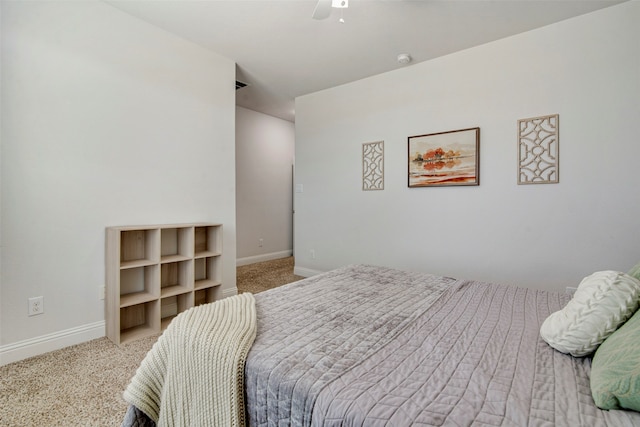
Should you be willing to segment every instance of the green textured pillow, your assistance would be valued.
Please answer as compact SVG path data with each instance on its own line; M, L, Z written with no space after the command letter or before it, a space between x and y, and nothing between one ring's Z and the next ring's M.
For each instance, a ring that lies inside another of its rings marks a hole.
M640 309L632 317L602 343L593 357L590 384L593 398L597 406L602 409L618 409L622 408L640 411Z
M629 275L636 278L636 279L640 280L640 262L634 266L628 273L628 275Z

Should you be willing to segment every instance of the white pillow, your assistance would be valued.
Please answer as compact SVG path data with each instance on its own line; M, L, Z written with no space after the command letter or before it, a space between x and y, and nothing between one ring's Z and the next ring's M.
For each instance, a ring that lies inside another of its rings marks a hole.
M615 271L601 271L584 278L578 287L573 297L563 309L551 314L543 323L540 330L541 337L550 345L561 352L570 354L577 357L588 355L595 351L600 344L631 316L638 308L640 304L640 281L624 273Z

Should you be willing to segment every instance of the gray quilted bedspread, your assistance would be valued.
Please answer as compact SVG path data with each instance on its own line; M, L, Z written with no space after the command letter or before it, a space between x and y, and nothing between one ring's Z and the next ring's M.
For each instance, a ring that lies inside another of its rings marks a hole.
M640 426L640 413L625 411L601 411L594 406L589 389L590 358L572 358L554 350L539 338L539 326L547 316L565 305L569 298L562 294L446 278L368 266L351 266L256 295L258 315L258 335L248 356L246 367L246 405L251 426L472 426Z
M640 426L640 413L628 411L602 411L594 406L589 387L590 358L574 358L555 351L539 337L539 328L545 318L565 305L570 297L562 294L359 265L346 267L255 295L258 320L258 333L245 367L246 403L247 418L251 426L537 426ZM142 412L130 406L123 426L154 426Z

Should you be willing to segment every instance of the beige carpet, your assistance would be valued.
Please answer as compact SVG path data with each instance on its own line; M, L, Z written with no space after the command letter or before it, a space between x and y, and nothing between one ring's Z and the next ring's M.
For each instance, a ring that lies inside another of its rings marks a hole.
M280 285L296 281L304 277L293 275L294 261L293 257L289 257L280 259L243 266L237 268L237 281L236 285L239 292L245 292L258 293Z
M0 367L0 427L24 426L119 426L123 418L127 405L122 398L122 393L142 360L158 337L154 336L136 341L119 348L106 338L99 339ZM293 257L239 267L237 271L237 284L239 292L259 292L301 279L293 274Z

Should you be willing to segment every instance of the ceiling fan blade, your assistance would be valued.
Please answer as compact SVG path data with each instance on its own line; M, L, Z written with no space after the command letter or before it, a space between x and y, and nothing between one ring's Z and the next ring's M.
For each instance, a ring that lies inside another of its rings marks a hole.
M331 10L332 0L319 0L314 10L312 17L313 19L320 20L328 18L331 14Z

